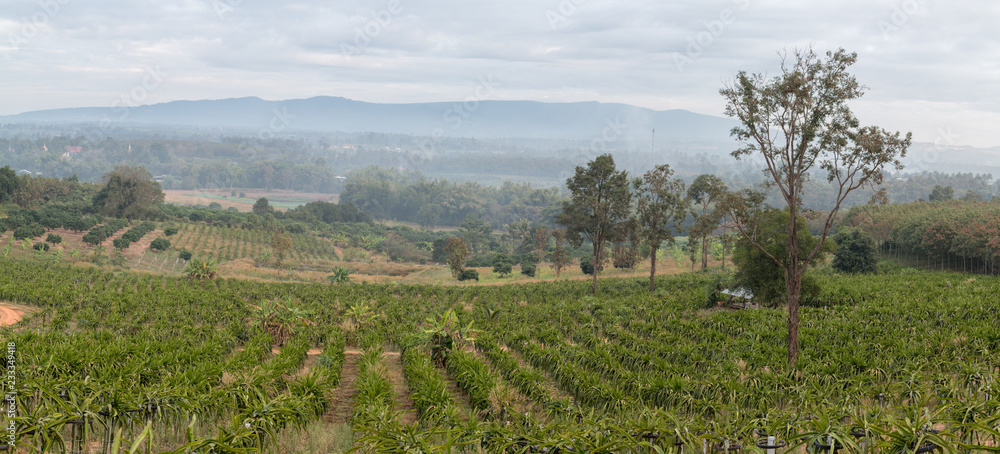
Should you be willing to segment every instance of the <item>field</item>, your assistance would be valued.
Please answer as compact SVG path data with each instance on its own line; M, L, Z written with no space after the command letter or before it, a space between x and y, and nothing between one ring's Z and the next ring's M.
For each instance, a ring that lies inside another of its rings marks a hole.
M602 278L598 295L589 295L586 283L569 281L477 286L370 284L334 285L219 279L202 282L164 275L119 273L20 259L0 261L0 299L33 308L23 321L2 332L9 351L7 366L16 369L18 452L63 452L81 446L94 453L116 443L143 452L342 452L355 445L368 452L666 452L735 449L752 451L765 433L798 448L843 445L841 452L906 452L937 447L970 452L996 451L1000 428L1000 401L997 397L1000 279L905 269L895 274L854 277L823 273L820 301L802 311L802 357L798 364L785 364L784 313L781 309L727 310L705 301L710 276L686 274L658 278L656 293L640 278Z
M183 205L203 205L207 206L213 202L221 204L224 210L233 207L243 212L249 212L257 200L262 197L267 198L271 206L281 210L290 209L314 201L324 201L337 202L337 194L309 193L303 193L287 191L243 190L237 190L237 195L233 196L231 190L219 189L198 189L196 190L164 190L165 202ZM245 197L238 197L242 193Z

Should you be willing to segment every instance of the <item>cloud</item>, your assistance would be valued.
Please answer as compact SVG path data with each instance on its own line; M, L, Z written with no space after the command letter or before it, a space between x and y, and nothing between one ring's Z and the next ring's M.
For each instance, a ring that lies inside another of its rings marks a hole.
M994 26L1000 16L1000 4L963 0L845 0L834 2L789 2L778 0L716 0L700 2L667 2L648 0L512 0L504 2L446 2L442 0L347 0L335 3L306 0L267 2L256 0L188 0L179 2L47 0L40 3L0 1L0 84L9 89L0 114L59 107L103 106L134 86L143 67L159 65L166 75L163 84L149 94L149 102L251 96L274 99L329 95L378 102L460 101L480 76L493 75L503 82L494 99L625 102L657 109L681 108L721 116L723 104L717 90L739 70L777 74L779 50L812 45L820 52L841 47L860 53L854 72L871 91L857 106L869 121L913 131L920 137L934 137L936 126L963 119L965 144L999 145L990 125L1000 110L1000 48Z

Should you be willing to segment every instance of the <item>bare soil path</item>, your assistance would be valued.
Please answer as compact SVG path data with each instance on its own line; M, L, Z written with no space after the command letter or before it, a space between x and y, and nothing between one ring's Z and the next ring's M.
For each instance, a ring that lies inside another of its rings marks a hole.
M357 364L362 352L359 350L351 350L349 349L345 351L345 358L342 367L341 378L339 386L335 390L331 405L329 409L323 417L324 421L334 423L350 424L353 411L353 406L356 396L356 391L355 382L357 378L358 368Z
M0 326L7 326L12 325L21 321L23 314L24 316L25 311L15 308L3 305L0 305Z
M389 378L394 390L394 412L404 412L400 414L400 421L402 424L409 425L417 422L417 416L414 404L409 394L405 381L400 352L385 352L383 355L383 361L386 366L389 373Z

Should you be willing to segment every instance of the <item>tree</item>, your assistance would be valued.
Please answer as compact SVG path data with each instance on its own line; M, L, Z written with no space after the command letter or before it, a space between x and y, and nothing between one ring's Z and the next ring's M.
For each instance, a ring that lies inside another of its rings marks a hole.
M465 241L458 237L453 236L448 238L445 250L448 265L457 283L459 276L465 268L465 262L469 254Z
M572 262L568 252L564 246L565 232L563 229L553 229L551 233L555 241L555 247L553 251L551 264L556 273L556 278L559 278L562 270L570 266Z
M654 278L656 271L656 263L658 251L662 243L666 242L672 247L674 243L674 232L679 233L682 229L681 224L686 216L686 203L683 197L684 189L684 183L678 178L673 178L673 172L668 165L662 164L647 172L639 179L634 182L635 190L637 218L639 223L640 233L650 250L651 259L650 278L650 291L654 291Z
M502 253L498 253L494 258L493 263L493 272L497 274L502 278L512 273L512 266L511 262L509 258L506 254Z
M704 174L697 177L688 189L688 197L696 204L700 205L700 212L693 209L691 213L695 220L690 229L690 235L699 237L702 271L707 269L708 260L709 238L718 226L722 210L715 210L709 211L713 204L720 200L727 190L722 180L713 175Z
M929 194L928 199L931 202L948 201L953 199L954 194L954 190L952 186L943 187L940 185L935 185L931 193Z
M149 245L150 250L157 251L163 251L169 249L171 244L170 241L164 238L156 238L151 242L150 247Z
M757 213L758 221L755 229L750 237L743 237L738 240L733 257L737 270L734 276L734 283L740 287L749 289L758 301L769 304L774 304L783 298L786 292L786 280L784 269L790 260L789 249L789 210L768 209ZM808 230L806 218L799 216L796 230L799 261L810 266L823 261L825 257L835 246L829 238L822 244ZM801 277L802 296L817 296L820 289L818 283L807 273ZM806 261L806 255L818 246L819 252ZM774 263L769 257L779 257L782 261L781 265ZM763 246L763 250L758 249L755 245Z
M459 229L460 234L462 238L466 243L471 251L476 252L481 252L490 241L492 234L492 230L486 222L479 218L468 214Z
M742 125L734 127L731 134L741 142L742 147L732 153L737 159L758 155L763 158L769 187L776 187L790 212L787 257L776 257L753 239L753 206L740 196L750 196L749 192L736 193L727 204L734 226L748 241L782 269L785 279L788 308L788 361L796 362L799 352L799 302L802 277L808 264L820 251L845 198L856 189L869 186L875 192L872 200L885 200L885 189L875 190L881 183L887 166L901 171L900 162L911 142L911 134L890 133L876 126L861 126L847 103L860 97L866 91L846 69L856 61L856 54L844 51L828 52L824 61L810 49L794 51L794 60L788 64L783 60L780 75L768 80L764 75L739 72L734 81L719 92L728 102L724 113L738 119ZM819 241L804 255L799 253L797 218L803 211L803 186L816 166L827 172L835 198L824 220Z
M547 229L543 227L539 227L533 232L534 247L535 245L534 251L536 263L540 263L543 261L545 254L545 250L548 244L548 240L549 234Z
M962 201L971 202L981 202L985 200L983 195L970 189L966 193L961 199Z
M417 219L422 228L427 229L431 229L440 223L444 209L438 204L431 203L423 206L417 211Z
M15 194L21 187L21 181L14 170L9 165L0 168L0 204L5 204L10 202Z
M602 267L605 256L605 243L616 239L621 236L622 224L629 218L631 210L631 201L630 182L626 171L617 171L611 154L604 154L591 161L586 167L576 166L575 175L567 180L567 186L571 193L571 200L563 202L562 212L556 215L557 223L566 226L568 239L574 247L579 247L585 239L591 241L593 252L593 268L592 293L596 294L598 275Z
M252 208L252 213L260 215L267 213L273 213L274 211L273 207L271 207L267 198L261 196L254 204Z
M111 172L103 176L104 187L93 197L93 207L106 216L122 217L128 219L135 219L147 209L163 201L164 195L159 183L153 181L151 174L144 167L119 165Z
M842 228L833 238L837 245L832 266L835 270L847 273L876 273L878 259L876 246L874 240L860 229L856 228Z
M274 258L275 266L278 271L279 276L280 274L280 270L286 255L292 249L292 239L282 230L273 232L271 240L271 247Z

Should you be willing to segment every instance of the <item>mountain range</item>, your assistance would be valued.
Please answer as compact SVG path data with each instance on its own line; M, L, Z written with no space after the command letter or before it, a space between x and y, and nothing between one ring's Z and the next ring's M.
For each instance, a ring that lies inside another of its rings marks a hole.
M505 138L595 139L615 140L625 136L649 137L655 127L657 137L700 140L727 140L730 129L737 124L731 119L699 114L684 110L659 111L623 104L590 102L548 103L533 101L480 101L395 104L370 103L338 97L323 96L304 99L269 101L254 97L215 100L179 101L131 107L93 107L41 110L0 117L0 123L102 123L106 125L216 128L239 129L261 132L324 131L398 133L419 136Z

